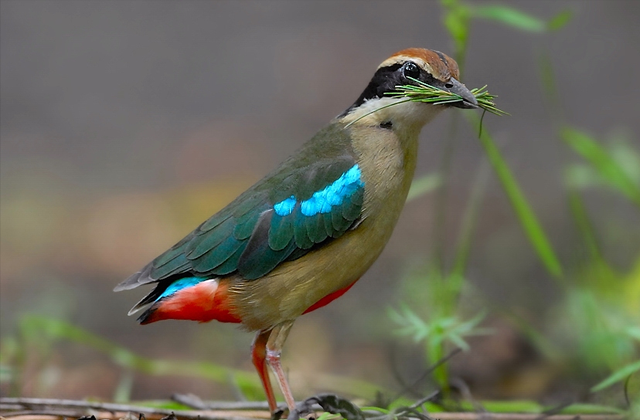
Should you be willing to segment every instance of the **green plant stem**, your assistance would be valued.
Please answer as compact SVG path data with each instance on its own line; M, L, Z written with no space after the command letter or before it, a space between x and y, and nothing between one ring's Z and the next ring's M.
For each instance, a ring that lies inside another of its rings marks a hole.
M475 182L472 188L472 192L465 211L460 232L457 243L455 257L450 277L454 281L460 282L455 287L460 293L461 291L463 277L466 270L475 228L482 202L488 183L490 171L487 162L483 161L480 165L475 176Z
M547 109L551 120L556 130L561 126L561 122L565 120L564 116L565 112L558 94L558 88L555 79L553 66L548 52L546 50L544 53L540 54L538 59L541 81L546 98L549 105L544 109Z
M575 223L578 230L582 235L586 249L589 255L589 258L602 262L604 261L598 243L593 226L589 217L580 193L575 189L577 188L569 187L568 196L570 209Z
M436 207L434 221L434 236L435 240L434 255L434 261L436 262L439 272L444 276L447 270L445 256L446 230L447 199L450 183L452 161L455 149L456 136L459 118L457 113L451 117L447 138L438 171L441 177L442 181L441 185L436 194Z
M564 127L560 133L562 138L574 151L585 159L601 176L607 182L615 188L640 209L640 188L623 168L621 168L611 154L600 144L590 136L583 132L570 127Z
M491 164L507 195L523 229L532 246L543 264L547 270L558 282L562 282L563 278L563 269L557 256L538 220L512 173L494 142L487 129L483 128L480 137L480 141ZM479 128L480 121L476 114L466 113L468 119L474 127Z
M262 388L255 373L220 366L209 362L173 361L145 358L119 345L83 329L60 320L35 316L28 316L21 321L21 329L25 339L25 348L36 346L32 340L37 340L39 344L44 341L51 343L55 340L66 340L90 347L110 357L113 363L120 366L126 370L140 372L150 375L164 376L169 375L199 378L227 384L231 381L241 382L261 393ZM367 382L334 375L323 374L317 376L316 381L320 388L331 389L338 393L343 393L362 396L366 398L373 398L376 393L381 391L380 387Z
M436 366L433 370L432 376L441 389L444 398L448 398L450 391L449 383L448 364L444 363ZM432 340L427 340L427 344L426 348L427 352L427 359L432 367L437 364L441 359L445 357L445 343L442 341L435 342Z

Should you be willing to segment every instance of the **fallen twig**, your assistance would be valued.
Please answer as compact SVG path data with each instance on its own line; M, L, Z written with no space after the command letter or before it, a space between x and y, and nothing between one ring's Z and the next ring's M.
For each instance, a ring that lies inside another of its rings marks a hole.
M115 419L130 418L130 413L135 413L137 418L142 413L147 420L159 420L172 414L179 419L222 420L244 420L267 419L271 417L268 410L255 410L256 405L252 402L206 402L207 407L225 407L218 410L172 410L136 405L108 403L94 401L29 398L0 398L0 416L14 420L36 420L72 418L79 418L88 414L92 414L99 419ZM439 412L430 414L434 419L441 420L536 420L541 414L486 413L451 413ZM618 414L588 414L577 416L582 420L623 420L625 416ZM576 415L554 414L544 418L547 420L575 420ZM407 418L413 418L410 414Z
M217 410L175 410L135 405L109 403L81 400L71 400L28 398L0 398L0 412L4 418L31 415L49 415L53 417L80 417L90 412L100 411L98 418L120 418L129 413L140 413L145 415L149 420L153 420L173 414L180 419L223 420L243 420L261 418L270 418L268 410L257 410L251 411L240 404L221 402L219 406L226 408ZM229 409L230 405L235 407ZM71 408L76 410L66 410Z

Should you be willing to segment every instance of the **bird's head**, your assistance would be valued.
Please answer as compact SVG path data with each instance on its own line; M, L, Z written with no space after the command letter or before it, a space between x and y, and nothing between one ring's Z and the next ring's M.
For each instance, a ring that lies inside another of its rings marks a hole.
M348 123L355 122L366 124L382 124L406 126L406 128L420 128L428 122L444 108L453 107L469 109L477 108L477 101L473 94L459 80L459 69L455 60L439 51L419 48L409 48L396 53L381 63L367 86L356 102L343 113L339 118ZM417 85L413 78L435 87L459 95L463 100L446 104L437 104L409 102L387 107L396 102L400 102L407 98L389 96L388 93L396 91L398 86L407 85ZM371 112L378 109L381 111Z

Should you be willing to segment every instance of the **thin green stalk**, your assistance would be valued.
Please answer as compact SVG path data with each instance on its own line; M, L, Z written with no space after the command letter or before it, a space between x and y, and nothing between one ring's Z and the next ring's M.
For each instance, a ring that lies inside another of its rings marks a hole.
M480 140L486 154L508 197L522 227L529 241L546 269L560 282L563 278L563 270L559 260L541 225L500 152L486 128L481 131ZM468 119L474 127L478 127L480 123L479 119L476 114L466 113Z
M437 173L431 173L423 176L413 181L406 200L408 202L437 189L441 186L442 182L442 177Z
M442 157L440 162L439 173L442 178L442 183L437 192L436 199L436 207L434 221L434 236L435 240L434 255L434 259L442 276L446 275L447 268L445 259L446 227L447 199L450 181L450 174L455 146L455 142L458 124L458 112L451 116L449 130Z
M432 367L436 365L441 359L445 357L445 343L442 341L426 340L427 359ZM450 392L449 382L448 365L446 362L435 367L432 374L433 378L440 387L443 394L446 398Z
M466 208L456 249L456 253L450 277L456 281L462 282L462 279L467 267L468 258L479 212L488 183L489 177L489 166L485 160L480 165L476 173L474 185L472 189L472 193ZM460 289L461 283L458 287Z
M540 54L538 61L541 81L546 98L549 106L545 107L549 112L549 116L556 130L561 126L561 122L565 121L564 114L564 109L558 93L558 89L552 63L548 52L545 51L544 53Z
M565 127L561 132L562 139L578 154L590 164L606 182L621 193L640 209L640 187L618 163L608 150L607 150L593 138L584 132L575 129L570 127Z
M595 231L587 213L583 200L576 188L570 187L568 192L569 198L569 204L574 221L578 230L582 235L588 253L590 258L599 261L604 262L597 239L595 235Z

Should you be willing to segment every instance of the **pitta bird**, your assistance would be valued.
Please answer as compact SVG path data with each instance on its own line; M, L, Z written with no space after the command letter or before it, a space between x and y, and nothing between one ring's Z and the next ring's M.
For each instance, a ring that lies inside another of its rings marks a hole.
M476 98L459 80L458 65L453 59L438 51L412 47L398 52L381 63L363 92L354 103L315 135L287 160L173 246L116 287L115 292L150 284L155 288L131 309L130 315L144 309L138 320L142 325L168 319L240 323L244 329L257 332L252 345L252 360L258 372L272 413L278 408L266 366L271 367L290 410L295 409L295 402L280 362L281 350L296 318L326 305L349 290L379 256L391 235L405 202L415 170L419 135L421 128L447 107L477 108ZM386 96L400 85L416 84L413 78L461 96L461 101L447 104L407 102L396 104L406 98Z

